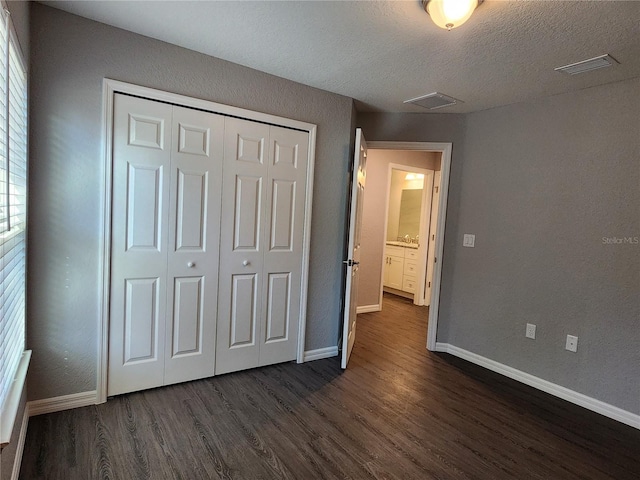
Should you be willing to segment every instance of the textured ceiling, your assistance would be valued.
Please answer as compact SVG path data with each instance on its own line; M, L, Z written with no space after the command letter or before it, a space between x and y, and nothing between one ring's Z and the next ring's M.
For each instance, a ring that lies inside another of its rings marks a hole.
M566 92L640 76L640 1L485 0L466 24L450 32L437 28L422 9L420 0L400 1L233 1L85 1L43 2L56 8L315 87L354 98L359 111L428 112L420 107L402 104L404 100L436 91L461 99L464 103L438 110L443 113L470 112ZM554 71L555 67L605 54L610 53L621 64L574 77Z

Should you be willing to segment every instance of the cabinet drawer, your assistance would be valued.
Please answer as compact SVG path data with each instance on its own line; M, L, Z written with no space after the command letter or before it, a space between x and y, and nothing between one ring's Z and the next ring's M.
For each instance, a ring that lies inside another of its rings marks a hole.
M418 251L417 249L407 248L406 247L404 255L406 259L417 260L418 258Z
M385 248L385 255L387 256L391 256L404 257L404 252L405 248L403 247L396 246L390 245L386 245Z
M404 264L404 275L416 276L417 274L417 263L414 261L405 259Z
M404 277L403 278L403 286L402 290L407 292L414 293L415 293L416 287L416 281L415 277L410 276L406 276Z

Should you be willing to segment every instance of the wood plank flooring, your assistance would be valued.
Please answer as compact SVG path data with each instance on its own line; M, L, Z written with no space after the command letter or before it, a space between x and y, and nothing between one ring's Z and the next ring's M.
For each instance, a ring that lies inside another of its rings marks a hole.
M116 397L104 404L30 418L20 479L127 479L475 479L640 479L640 431L616 422L450 356L425 350L427 310L395 296L385 296L384 312L359 315L356 341L348 370L342 373L337 357L298 365L290 363L219 376L213 378Z

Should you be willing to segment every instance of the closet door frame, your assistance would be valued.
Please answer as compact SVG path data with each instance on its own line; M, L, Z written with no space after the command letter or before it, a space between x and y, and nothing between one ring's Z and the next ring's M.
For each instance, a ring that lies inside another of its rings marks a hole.
M108 349L109 338L111 249L112 193L113 184L112 171L112 148L114 95L118 93L127 94L189 108L193 108L210 112L307 132L309 133L308 162L306 181L305 216L304 221L302 270L301 277L300 320L297 351L297 363L303 363L305 342L311 218L316 135L317 125L217 103L105 78L103 82L103 151L104 159L101 213L100 223L102 227L99 237L102 256L99 275L99 288L102 293L98 329L98 343L97 348L98 356L96 390L96 403L104 403L107 399Z

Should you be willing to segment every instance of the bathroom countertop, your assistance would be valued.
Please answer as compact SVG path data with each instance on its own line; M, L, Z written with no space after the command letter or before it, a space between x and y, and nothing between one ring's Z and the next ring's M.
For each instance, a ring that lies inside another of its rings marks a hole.
M419 248L419 244L415 243L409 243L398 241L386 241L387 246L388 245L397 246L408 248L417 249Z

